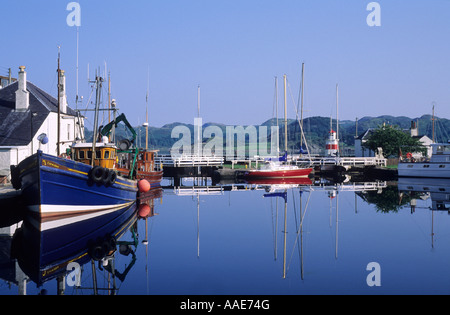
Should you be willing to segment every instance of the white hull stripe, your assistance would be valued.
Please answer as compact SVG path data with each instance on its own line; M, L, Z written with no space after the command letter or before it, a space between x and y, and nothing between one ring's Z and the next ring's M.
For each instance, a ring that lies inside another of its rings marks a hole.
M108 205L101 205L97 206L87 205L86 206L80 205L48 205L44 204L40 206L40 210L41 214L66 213L74 213L89 212L93 212L109 210L116 210L132 204L134 202L128 202L128 203Z

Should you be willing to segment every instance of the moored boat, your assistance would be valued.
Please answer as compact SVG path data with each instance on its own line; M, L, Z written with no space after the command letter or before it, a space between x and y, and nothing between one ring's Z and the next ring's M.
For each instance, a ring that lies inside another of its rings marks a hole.
M139 180L143 179L147 180L150 184L150 188L159 187L163 176L163 170L158 170L155 164L155 156L158 151L156 150L140 150L137 154L134 169L132 164L134 152L132 153L124 153L128 155L126 158L118 168L118 173L129 177L132 169L135 178Z
M51 218L76 214L121 209L136 202L138 189L136 180L118 175L116 170L117 148L114 143L109 143L108 137L98 137L97 131L98 123L98 116L102 78L96 76L97 93L93 142L89 143L83 142L73 144L68 152L61 154L59 150L60 140L58 135L58 156L49 155L39 151L22 161L19 165L11 167L11 175L13 184L16 189L21 189L21 194L28 209L37 214L42 218Z
M286 165L270 162L266 167L256 170L250 170L244 173L244 177L246 180L263 179L288 179L303 178L307 178L313 170L312 168L303 168L293 165Z
M75 214L120 209L135 202L138 190L136 180L131 180L117 175L114 169L100 166L100 163L94 166L70 159L48 155L40 151L20 163L16 168L16 181L20 182L22 196L28 209L44 218L59 216L69 216ZM105 152L112 152L107 149L115 148L104 146ZM101 159L97 159L99 163Z
M428 160L418 161L411 157L406 160L402 161L398 164L398 177L410 177L433 178L450 178L450 143L437 143L432 145L432 157Z
M263 179L285 179L308 178L314 168L308 167L302 167L295 165L288 164L288 130L287 117L286 90L287 84L286 79L286 75L284 75L284 109L285 115L284 120L285 124L284 135L285 151L284 156L273 159L267 159L265 165L259 169L246 171L244 174L244 180L249 181ZM303 138L303 132L302 123L299 124L302 136ZM302 144L300 144L300 151L302 151Z

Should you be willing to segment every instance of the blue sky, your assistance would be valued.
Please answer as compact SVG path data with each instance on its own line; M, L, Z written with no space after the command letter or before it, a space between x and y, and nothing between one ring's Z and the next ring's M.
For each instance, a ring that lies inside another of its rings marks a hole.
M197 112L197 86L201 85L201 114L203 120L234 125L260 124L273 116L274 76L279 78L280 113L282 113L282 77L286 73L295 104L291 101L289 89L288 115L294 118L301 77L301 63L305 62L305 116L335 116L335 86L339 84L339 118L353 120L357 117L387 115L417 117L431 112L434 101L437 116L450 118L450 1L387 0L379 1L381 9L381 26L369 27L366 22L368 0L271 0L206 0L122 1L78 0L81 7L81 26L79 30L79 94L84 96L82 107L86 107L90 92L87 69L89 63L92 79L95 67L104 71L105 62L112 79L112 96L133 125L144 122L147 84L149 73L149 122L153 127L172 122L192 123ZM5 75L10 67L16 75L20 65L26 65L29 80L56 96L57 45L61 45L62 66L67 75L69 106L74 107L76 84L76 28L67 26L67 0L0 0L3 44L0 53L0 74Z

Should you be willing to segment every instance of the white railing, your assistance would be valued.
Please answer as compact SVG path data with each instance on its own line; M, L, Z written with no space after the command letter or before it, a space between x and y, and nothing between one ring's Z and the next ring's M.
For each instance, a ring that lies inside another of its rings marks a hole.
M175 187L173 191L175 195L182 196L187 196L206 195L223 195L224 191L223 187L211 186L192 186L188 187L184 186L185 187Z
M320 165L318 166L327 165L353 166L387 166L387 159L383 158L375 157L336 157L338 158L332 157L314 157L310 159L308 158L299 158L294 161L295 164L303 164L312 162L313 165Z
M201 166L219 166L223 165L224 161L224 157L212 156L202 156L188 155L184 155L173 157L170 155L158 155L155 159L155 163L158 165L169 166L178 167Z

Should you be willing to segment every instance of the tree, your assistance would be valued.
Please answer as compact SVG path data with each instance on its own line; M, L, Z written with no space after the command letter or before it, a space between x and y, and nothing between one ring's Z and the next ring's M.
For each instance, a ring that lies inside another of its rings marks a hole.
M397 126L386 125L382 125L371 134L366 142L362 144L362 146L376 152L377 149L381 147L382 148L384 157L394 156L398 156L400 151L403 152L418 152L426 154L426 147L422 145L419 139L411 137L411 136L404 132Z

